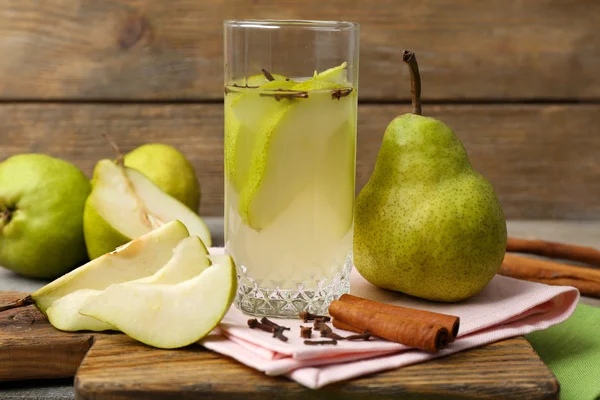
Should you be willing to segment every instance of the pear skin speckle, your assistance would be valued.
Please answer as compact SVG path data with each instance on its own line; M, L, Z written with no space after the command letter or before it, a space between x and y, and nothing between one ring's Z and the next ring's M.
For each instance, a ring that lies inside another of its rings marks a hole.
M480 292L496 274L502 262L506 247L507 235L505 218L498 198L491 184L472 167L462 144L450 128L438 120L413 114L405 114L392 121L386 130L373 175L357 197L355 213L354 260L357 269L365 279L377 286L430 300L451 302L463 300Z

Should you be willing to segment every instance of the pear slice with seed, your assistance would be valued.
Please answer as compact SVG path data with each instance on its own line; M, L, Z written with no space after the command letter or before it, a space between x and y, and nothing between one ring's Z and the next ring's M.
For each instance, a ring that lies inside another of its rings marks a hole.
M136 170L124 167L117 162L106 159L98 162L94 171L92 191L87 200L84 211L84 234L89 256L93 259L170 221L179 220L185 225L191 235L200 237L206 246L211 246L211 237L210 232L204 222L197 214L182 203L162 191L144 175Z

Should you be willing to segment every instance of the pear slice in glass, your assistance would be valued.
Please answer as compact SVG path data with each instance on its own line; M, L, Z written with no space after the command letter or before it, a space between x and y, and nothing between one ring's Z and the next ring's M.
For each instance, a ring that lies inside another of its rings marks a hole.
M332 97L332 90L346 89L338 84L312 79L297 84L292 89L307 92L308 97L291 100L283 99L279 102L286 105L263 123L254 144L247 178L239 199L238 211L244 223L258 231L270 225L290 204L309 182L319 179L320 172L315 170L316 166L310 160L319 160L325 157L324 153L331 136L335 134L346 121L355 118L355 97L350 95L338 98Z
M351 87L347 77L347 62L345 62L340 65L326 70L320 73L316 73L314 77L315 80L319 80L326 81L333 83L339 84L346 87Z
M295 85L295 81L275 80L265 82L257 89L242 90L241 92L229 93L225 98L225 165L227 179L239 193L247 179L251 157L257 135L263 125L275 117L280 110L285 108L287 104L276 100L272 95L280 90L287 90Z

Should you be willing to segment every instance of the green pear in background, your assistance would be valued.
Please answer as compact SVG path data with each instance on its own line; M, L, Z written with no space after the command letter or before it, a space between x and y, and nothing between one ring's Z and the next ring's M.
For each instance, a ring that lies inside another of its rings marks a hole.
M87 258L83 232L83 213L85 201L91 190L91 186L86 176L75 166L65 161L41 154L22 154L10 157L0 164L0 265L27 277L42 278L55 278L86 262Z
M125 155L124 160L126 167L134 168L145 175L164 192L177 199L195 212L198 212L200 197L200 189L194 168L188 159L179 151L175 148L166 144L156 143L150 143L138 147Z
M414 52L404 51L403 60L410 66L413 101L413 112L396 117L387 127L372 176L357 198L355 212L354 255L355 266L362 276L376 286L431 300L450 302L463 300L480 292L496 274L503 260L507 239L506 222L499 200L491 184L473 168L463 145L451 129L441 121L421 115L419 72Z

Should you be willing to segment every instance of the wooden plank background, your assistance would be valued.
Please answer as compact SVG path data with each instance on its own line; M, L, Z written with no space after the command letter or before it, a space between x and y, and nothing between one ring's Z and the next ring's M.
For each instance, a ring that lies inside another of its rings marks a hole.
M357 189L361 188L370 176L385 127L396 114L408 111L408 74L400 59L403 48L413 49L420 59L426 113L446 121L462 139L476 168L494 183L508 218L600 219L600 60L600 2L593 0L491 0L483 2L463 0L398 1L298 0L265 1L127 0L5 0L0 3L0 159L23 152L43 152L70 160L90 174L97 159L113 156L100 135L106 131L127 151L143 143L160 141L176 145L194 162L202 188L201 215L223 215L222 19L235 18L279 18L351 20L361 23L361 58Z
M425 106L425 112L446 122L453 127L465 144L475 167L494 184L509 218L593 218L600 215L600 203L594 193L600 193L600 135L591 135L590 127L599 122L600 105L472 105ZM115 156L101 135L105 131L126 151L146 142L162 141L178 147L192 160L198 172L202 190L201 211L203 215L223 215L223 175L222 104L135 105L131 104L92 105L76 104L13 104L0 106L1 156L23 152L43 152L73 161L90 175L96 162L101 158ZM359 135L357 169L357 189L366 183L372 170L385 128L396 114L409 111L409 106L368 104L359 108Z
M416 51L421 61L426 99L600 99L600 33L600 3L596 0L489 0L485 1L453 0L387 0L365 1L341 0L317 1L214 0L208 1L186 0L2 0L0 8L0 96L9 99L222 99L223 66L222 20L232 18L267 18L351 20L361 23L361 99L383 100L405 99L409 98L407 72L400 59L402 50L407 47Z

